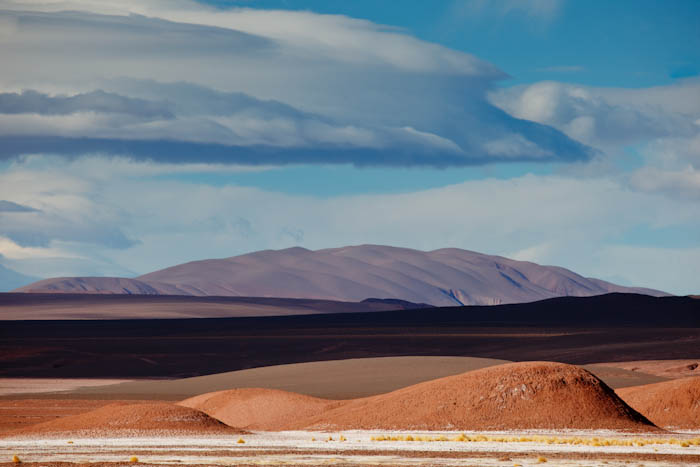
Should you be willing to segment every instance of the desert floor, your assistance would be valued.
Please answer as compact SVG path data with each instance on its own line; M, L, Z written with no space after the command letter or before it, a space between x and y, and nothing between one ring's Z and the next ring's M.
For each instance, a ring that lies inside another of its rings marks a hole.
M422 381L501 364L504 360L464 357L386 357L272 366L185 379L120 381L95 379L69 380L32 380L25 394L7 394L0 398L0 465L16 465L11 461L15 455L27 466L130 465L132 457L138 458L138 465L454 465L464 466L519 465L623 466L700 465L700 431L637 433L606 431L567 431L463 432L468 436L459 438L462 432L364 431L323 432L319 431L254 432L244 435L185 436L172 434L156 437L108 438L52 437L7 437L13 430L68 415L78 414L121 400L175 400L186 395L233 387L274 387L322 397L358 397L385 392ZM655 376L639 370L644 365L612 364L593 364L586 367L613 388L638 385L667 380L675 375ZM0 381L0 391L21 387L27 380L5 378ZM666 367L677 367L680 362L667 362ZM683 360L682 365L694 364Z
M380 394L421 382L506 363L510 360L455 356L401 356L392 357L362 358L275 365L188 378L124 380L90 378L0 378L0 406L3 399L55 398L58 393L60 399L133 399L178 400L204 393L238 387L255 387L285 390L322 398L347 399ZM614 389L666 381L674 375L660 376L643 371L620 368L625 362L582 365Z
M459 466L515 466L542 465L589 466L593 465L624 466L700 465L700 445L683 445L685 439L696 438L700 434L638 435L606 431L566 432L515 432L465 433L466 437L485 436L485 441L459 441L461 432L407 432L367 431L325 432L294 431L289 432L259 432L241 436L193 437L168 436L142 438L0 439L0 465L17 465L10 462L13 456L18 456L23 465L36 466L91 465L130 465L132 457L138 458L138 465L371 465L391 466L418 465ZM438 440L442 437L448 441L376 441L381 435L417 439L427 437ZM620 442L635 440L633 446L611 446L597 445L613 440ZM563 444L573 443L582 439L586 444Z
M39 434L12 438L10 433L67 416L84 414L115 402L179 401L198 394L238 387L278 389L328 399L351 399L385 393L417 383L515 361L542 360L581 364L614 389L650 384L700 374L700 326L667 308L661 318L656 305L617 303L617 296L582 301L567 300L564 314L560 303L528 304L485 310L422 310L385 313L333 314L224 319L53 321L3 321L0 330L0 434L0 465L12 465L13 455L30 466L129 465L133 456L143 465L536 465L677 465L700 466L700 446L694 442L700 432L660 432L641 434L614 432L533 432L489 433L478 441L449 441L460 435L454 432L305 431L255 432L243 435L203 435L151 434L128 438L51 437ZM602 316L623 317L603 327L596 324ZM634 437L659 438L660 442L627 442ZM200 308L209 313L216 302ZM520 316L528 316L528 323L518 322ZM670 323L687 324L669 328ZM415 439L428 436L432 441ZM390 440L371 440L384 436Z

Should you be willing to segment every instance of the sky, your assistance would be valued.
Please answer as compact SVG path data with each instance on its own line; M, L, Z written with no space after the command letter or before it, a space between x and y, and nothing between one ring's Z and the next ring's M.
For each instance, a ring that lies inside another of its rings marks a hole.
M316 249L371 243L428 250L455 247L569 268L585 276L683 294L700 292L700 5L699 1L449 0L440 1L300 0L195 1L187 0L0 0L0 221L0 283L0 291L37 278L61 276L135 276L183 262L295 246Z

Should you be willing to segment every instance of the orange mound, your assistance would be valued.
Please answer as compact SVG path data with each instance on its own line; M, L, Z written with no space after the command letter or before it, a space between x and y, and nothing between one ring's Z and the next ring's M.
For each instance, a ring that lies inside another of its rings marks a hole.
M343 401L332 401L280 390L257 388L243 388L209 393L193 397L180 402L179 405L199 410L229 425L249 429L274 431L299 428L299 421L318 415L332 408L341 405Z
M378 396L353 401L306 422L308 427L314 428L456 430L545 429L613 429L646 430L655 428L648 420L625 404L608 386L586 370L575 366L549 362L527 362L506 364L430 381Z
M662 427L688 429L700 429L700 377L690 377L658 383L619 389L616 391L622 399L636 410L643 414L654 423Z
M41 423L9 433L10 436L20 436L40 434L44 435L68 433L93 437L180 433L185 434L227 434L240 432L205 414L196 410L167 403L140 403L136 404L112 404L81 414L63 417L47 422Z
M207 394L183 401L183 405L199 409L226 423L244 428L266 430L318 429L471 430L533 429L597 429L650 430L657 429L648 420L627 405L605 384L589 372L576 366L547 362L529 362L506 364L425 382L381 395L345 401L331 401L277 390L261 389L241 389Z

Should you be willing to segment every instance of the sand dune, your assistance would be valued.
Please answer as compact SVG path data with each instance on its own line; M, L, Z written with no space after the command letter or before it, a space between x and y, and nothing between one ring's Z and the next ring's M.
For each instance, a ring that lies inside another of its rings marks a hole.
M0 397L0 435L5 433L41 423L55 420L59 418L80 414L111 404L119 403L132 404L152 401L137 401L133 400L125 401L98 399L80 399L72 400L59 397L55 398L41 399L9 399Z
M507 360L468 357L436 356L403 356L398 357L363 358L278 365L173 380L153 381L137 381L102 387L83 388L73 393L81 395L96 397L176 397L183 398L209 392L225 390L232 388L258 388L275 389L328 399L347 399L377 395L429 380L495 365L504 364Z
M690 377L659 383L621 389L617 390L618 395L628 404L659 426L667 428L699 430L700 426L700 378Z
M362 358L278 365L172 380L157 380L135 381L99 387L87 387L70 392L74 397L128 398L152 398L178 400L208 392L220 391L232 388L254 388L277 389L327 399L348 399L378 395L423 382L511 362L505 360L470 357L444 356L402 356L396 357ZM615 388L659 382L667 379L641 373L597 364L583 366L611 387Z
M204 394L181 401L179 405L199 410L229 425L254 430L279 430L299 428L299 422L345 404L345 401L333 401L280 390L257 388L243 388Z
M231 434L240 432L197 410L168 403L148 403L130 404L114 403L81 414L68 416L30 426L7 434L9 436L22 436L64 434L93 437L104 436L140 436L172 433L183 434Z
M275 251L267 250L234 257L190 262L150 273L134 279L94 277L60 278L42 280L21 288L16 291L52 293L173 294L177 295L309 298L357 302L370 297L400 299L439 306L472 305L488 305L527 302L560 296L588 296L614 292L622 292L661 295L665 293L646 289L623 287L596 279L586 278L564 268L545 266L453 248L425 251L376 245L363 245L314 251L298 247Z
M220 415L243 426L253 426L263 430L311 429L474 430L531 429L615 429L644 430L655 429L651 423L624 403L613 391L592 374L576 366L550 362L528 362L501 365L426 382L381 395L345 401L329 401L277 391L261 390L231 390L182 401L185 405L202 410L216 418ZM285 416L279 417L275 411L258 410L268 404L279 409ZM248 400L254 401L251 408L245 407Z

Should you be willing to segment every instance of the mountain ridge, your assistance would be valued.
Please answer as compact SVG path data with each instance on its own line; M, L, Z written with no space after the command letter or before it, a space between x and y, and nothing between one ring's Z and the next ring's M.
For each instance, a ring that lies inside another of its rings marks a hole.
M367 298L398 299L441 306L470 305L492 305L533 301L560 296L589 296L612 292L639 293L656 296L668 295L656 290L621 286L597 279L584 277L570 270L556 266L548 266L455 248L445 248L429 251L379 245L361 245L314 250L297 247L280 250L264 250L226 258L198 260L169 267L133 278L95 278L83 277L46 279L20 288L16 292L122 293L209 296L248 296L322 299L348 301L360 301Z

